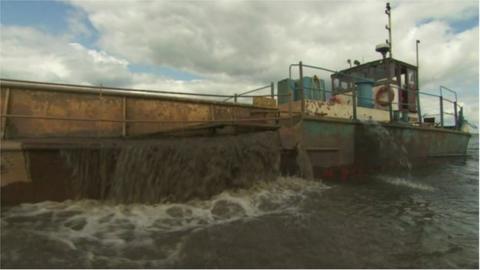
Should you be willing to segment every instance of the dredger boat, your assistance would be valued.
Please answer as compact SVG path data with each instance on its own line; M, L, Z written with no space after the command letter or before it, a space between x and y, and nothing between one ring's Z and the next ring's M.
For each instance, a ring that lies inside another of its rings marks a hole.
M362 174L389 168L408 168L445 158L465 156L470 134L455 92L441 85L439 95L419 91L418 67L392 58L391 41L376 48L382 55L382 59L362 64L358 63L344 70L337 71L300 62L289 67L289 77L274 84L231 96L225 95L117 88L1 79L1 199L3 204L49 200L63 200L73 198L116 199L129 190L138 190L128 201L157 200L184 200L219 192L223 188L248 186L251 182L273 177L277 174L299 175L306 178L348 180ZM423 115L420 100L423 96L430 98L438 105L439 117ZM306 69L330 73L328 78L317 76L303 76ZM196 176L187 181L185 172L195 172ZM240 99L250 99L252 104L242 103ZM267 88L268 94L254 94ZM292 74L298 71L298 78L292 78ZM455 98L447 98L447 93ZM448 115L450 122L444 120Z

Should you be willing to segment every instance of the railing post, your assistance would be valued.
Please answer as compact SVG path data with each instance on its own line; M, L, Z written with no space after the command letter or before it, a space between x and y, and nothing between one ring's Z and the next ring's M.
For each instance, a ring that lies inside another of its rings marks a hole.
M439 96L440 106L440 123L441 127L444 127L444 123L443 110L443 96Z
M288 94L288 110L289 118L292 118L292 94L291 90Z
M415 76L416 74L416 93L417 107L418 121L421 126L422 120L421 112L420 95L419 74L419 46L420 40L416 40L416 62L417 70Z
M302 117L303 117L305 110L305 104L304 93L303 76L303 68L302 61L300 61L299 64L299 70L300 84L300 88L301 106L301 111Z
M416 96L417 102L417 111L418 117L418 121L421 125L423 119L422 118L421 114L420 99L419 89L417 89L417 98Z
M390 122L394 121L393 120L393 114L392 101L390 87L390 83L387 87L388 91L389 107L389 114Z
M463 124L464 119L463 118L463 107L460 107L459 116L459 124L458 128L461 129Z
M237 98L238 96L235 92L234 97L234 103L237 103Z
M10 98L10 88L6 88L6 92L5 96L3 112L2 113L4 116L4 118L2 122L2 132L3 130L2 137L4 139L6 139L7 135L7 129L8 113Z
M353 120L357 120L357 104L356 91L357 85L355 84L352 91L352 114Z
M124 96L122 99L123 114L122 131L122 136L125 137L127 136L127 102L127 98Z
M391 96L391 63L390 59L385 59L383 60L385 63L385 73L387 76L386 80L385 81L385 88L387 89L388 95L389 105L388 103L389 111L389 119L391 123L393 120L393 115L392 102L393 98ZM391 50L390 52L390 58L391 56ZM400 92L400 90L397 91Z
M458 124L458 118L456 117L458 117L457 113L458 115L457 108L457 101L455 101L453 102L454 110L454 115L455 125L455 129L458 129L459 125Z
M275 96L274 89L274 82L271 82L270 86L271 90L271 97L273 100Z

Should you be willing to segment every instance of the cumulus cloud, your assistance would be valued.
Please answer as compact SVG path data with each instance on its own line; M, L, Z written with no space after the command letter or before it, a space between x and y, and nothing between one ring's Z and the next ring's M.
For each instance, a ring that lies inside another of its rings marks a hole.
M78 43L71 42L67 36L55 36L30 27L22 27L0 26L2 34L0 56L2 60L0 67L0 76L4 78L62 83L70 83L124 87L130 88L185 92L214 93L229 95L234 92L238 93L246 89L250 89L256 85L246 81L240 81L225 77L218 81L204 80L197 80L183 81L157 75L131 72L129 68L129 62L123 58L116 57L102 50L89 49Z
M287 75L288 65L300 61L338 69L346 67L346 58L368 61L378 58L378 54L373 51L374 45L385 40L387 34L385 28L384 1L312 1L304 2L272 1L256 2L229 1L187 2L153 1L137 3L125 2L73 1L75 5L85 10L94 26L102 33L99 43L102 48L125 57L135 63L150 63L184 70L209 78L227 77L262 82L277 80ZM451 25L458 21L478 18L478 1L397 1L392 3L394 57L415 64L415 39L421 39L421 82L424 89L437 92L439 85L447 85L460 91L462 95L472 100L469 105L478 107L478 26L462 32L456 32Z
M72 43L66 38L59 36L54 36L32 28L24 27L20 27L2 26L1 31L2 34L0 56L2 60L0 67L0 73L3 78L9 78L61 82L92 84L100 84L117 85L128 84L131 79L128 73L127 65L127 61L108 56L105 52L89 50L77 43Z
M23 66L33 62L46 63L41 69L45 77L52 76L67 81L86 81L93 84L99 83L159 89L163 88L187 91L220 91L226 93L276 81L288 76L288 65L302 60L307 63L338 69L347 67L346 59L357 59L364 62L379 58L373 47L386 39L384 1L265 1L261 2L249 1L89 1L72 0L72 4L80 10L98 32L97 50L88 49L79 44L71 45L71 40L39 35L24 38L2 27L2 47L14 40L25 45L11 45L25 51L31 60L10 58L9 68L2 68L2 74L21 72ZM394 56L409 63L415 63L415 40L420 39L421 86L425 89L436 92L440 84L459 90L469 106L477 109L470 112L470 117L478 121L478 26L461 32L451 26L456 22L478 17L478 1L396 1L392 3ZM143 65L165 66L199 75L203 80L183 81L128 71L128 66ZM80 20L72 17L71 26L79 33L86 34ZM44 42L55 44L51 46L34 43L36 38L53 39Z

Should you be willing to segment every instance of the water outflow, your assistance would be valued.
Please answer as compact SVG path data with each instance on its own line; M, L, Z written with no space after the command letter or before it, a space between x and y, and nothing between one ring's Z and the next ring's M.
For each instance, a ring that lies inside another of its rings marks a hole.
M169 201L185 201L195 198L205 199L230 188L247 188L256 182L273 180L279 175L280 147L278 132L263 132L233 136L190 138L175 138L133 142L127 142L115 147L105 145L97 149L63 150L62 154L73 171L72 180L72 189L77 198L88 198L106 200L121 203L155 203Z
M375 149L368 149L370 153L376 152L370 156L372 156L385 167L392 168L397 168L405 173L410 174L412 167L407 150L400 138L396 137L387 129L376 121L362 121L366 136L370 142L368 143L370 147Z

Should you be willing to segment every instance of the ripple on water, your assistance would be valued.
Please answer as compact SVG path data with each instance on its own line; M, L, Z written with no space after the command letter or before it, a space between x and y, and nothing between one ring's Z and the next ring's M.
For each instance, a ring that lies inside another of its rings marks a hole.
M390 176L384 175L379 175L381 176L377 176L377 178L386 183L401 187L404 187L419 190L425 191L429 191L431 192L436 190L431 186L413 181L407 178L401 177Z
M2 241L8 248L2 249L2 263L8 267L122 267L156 267L173 266L177 263L182 252L183 244L192 230L199 230L244 219L251 219L279 212L293 212L301 206L307 192L316 192L320 193L328 187L321 183L290 177L281 177L274 181L256 185L249 189L242 189L234 191L225 191L209 200L194 200L184 203L147 205L143 204L120 205L90 200L58 202L44 202L11 207L2 212Z

